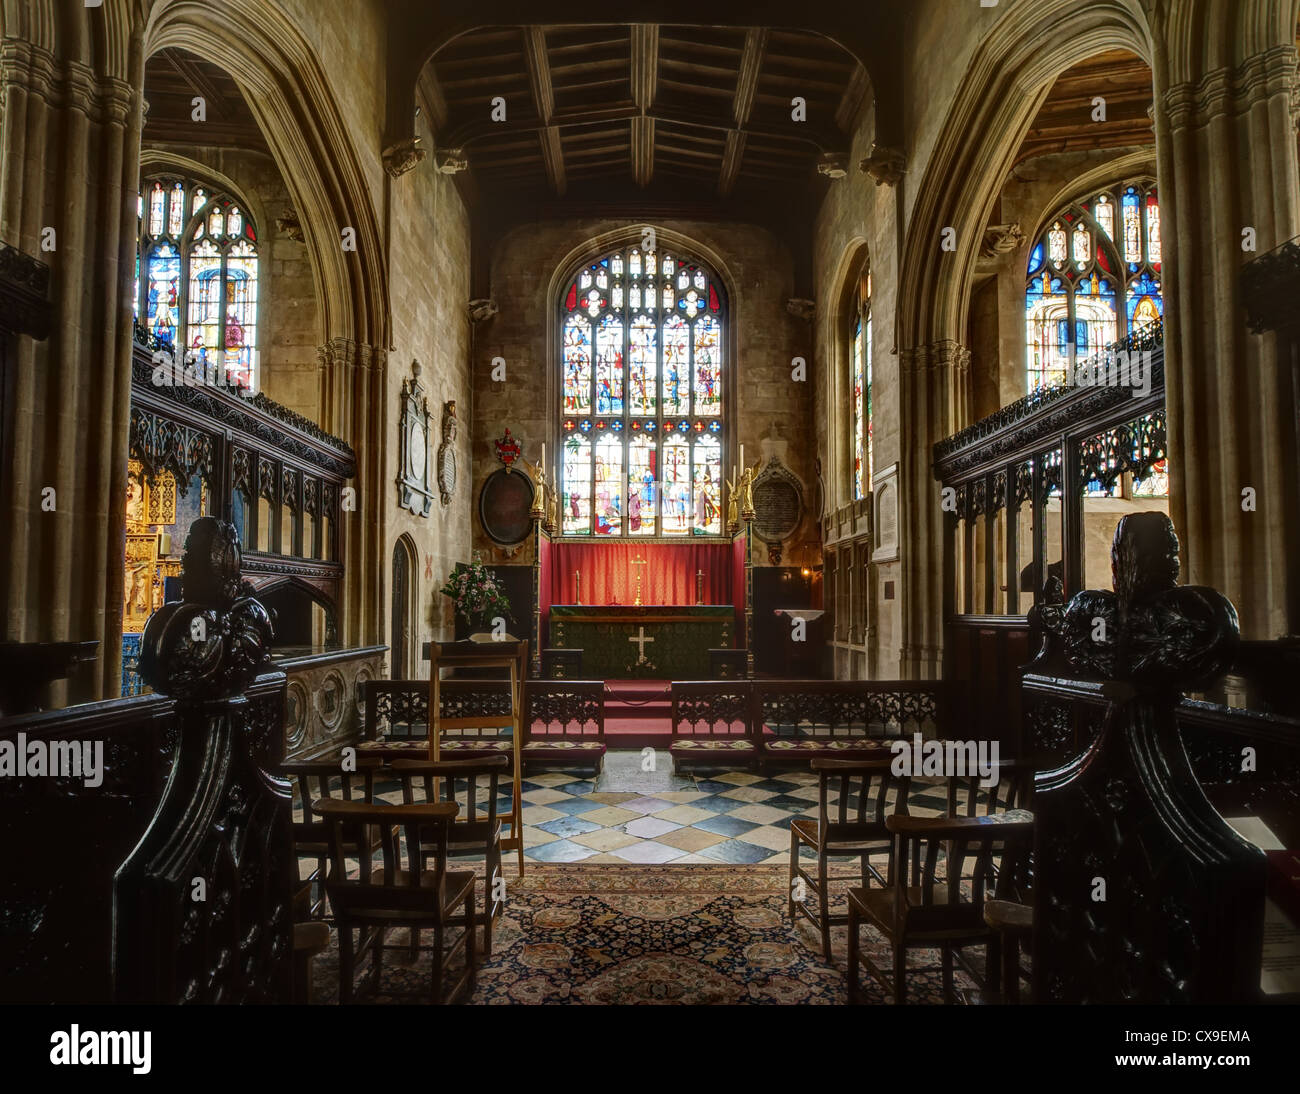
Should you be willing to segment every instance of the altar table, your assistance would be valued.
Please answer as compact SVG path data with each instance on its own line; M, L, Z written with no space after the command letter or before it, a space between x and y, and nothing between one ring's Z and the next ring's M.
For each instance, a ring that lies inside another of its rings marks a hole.
M735 628L735 611L732 605L553 605L550 609L549 646L560 648L583 648L583 676L590 679L611 679L645 677L685 680L706 679L709 675L709 648L732 647Z

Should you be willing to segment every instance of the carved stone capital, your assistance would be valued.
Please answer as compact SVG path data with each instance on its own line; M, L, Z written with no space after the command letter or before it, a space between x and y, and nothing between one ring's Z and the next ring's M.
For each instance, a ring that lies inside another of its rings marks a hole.
M835 152L829 152L821 155L817 164L817 169L820 174L832 179L840 179L845 177L847 173L846 157L843 153Z
M468 160L461 148L453 149L440 149L436 151L434 161L437 172L445 174L455 174L468 169Z
M280 235L297 242L305 242L304 230L296 211L287 208L275 221L276 227Z
M802 320L809 321L815 317L816 311L815 301L802 298L790 298L786 305L788 313Z
M491 298L480 298L469 301L468 309L471 320L477 324L492 318L498 313L498 305Z
M903 151L897 147L883 146L878 143L873 143L869 155L858 163L860 170L872 176L878 186L882 184L894 185L900 181L905 171L905 157Z
M1026 237L1019 222L1005 224L991 225L985 229L980 252L981 257L995 259L1017 251L1026 243Z
M969 370L970 358L970 350L954 340L945 339L901 351L899 356L901 371L945 371L952 370L963 372Z
M420 147L421 138L413 137L394 143L383 150L383 160L386 171L394 178L401 176L421 162L426 157L426 150Z

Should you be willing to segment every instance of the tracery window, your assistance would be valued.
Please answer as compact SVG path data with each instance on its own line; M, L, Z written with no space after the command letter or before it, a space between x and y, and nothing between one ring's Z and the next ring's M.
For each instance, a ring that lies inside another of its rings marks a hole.
M723 363L728 318L717 278L699 262L681 254L630 249L614 252L583 266L568 284L561 305L561 367L560 400L562 533L567 536L721 535L725 411Z
M1140 328L1162 319L1161 272L1161 226L1156 184L1148 178L1103 189L1082 202L1071 204L1049 219L1029 259L1026 304L1028 390L1064 382L1072 359L1079 363Z
M865 498L871 489L872 463L872 415L871 392L872 365L871 278L869 272L861 278L850 351L852 404L853 485L855 501Z
M143 179L138 207L139 223L135 302L135 318L165 346L181 348L185 361L194 363L198 375L245 387L252 385L257 338L258 266L258 236L252 220L236 200L204 182L174 175L158 175Z

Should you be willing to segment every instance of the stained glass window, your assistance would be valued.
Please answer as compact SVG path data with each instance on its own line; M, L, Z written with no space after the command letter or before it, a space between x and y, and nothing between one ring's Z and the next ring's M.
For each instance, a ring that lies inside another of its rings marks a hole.
M181 348L185 360L205 381L251 387L257 346L259 265L258 236L250 217L233 197L212 191L194 180L169 176L153 176L143 180L139 205L139 245L135 298L135 318L166 347Z
M1153 180L1141 179L1110 187L1051 216L1029 259L1026 290L1027 386L1029 390L1065 382L1073 367L1123 337L1162 318L1160 222L1157 189Z
M853 487L855 500L865 498L871 488L871 452L872 430L871 399L871 359L872 349L871 320L871 279L869 273L860 280L857 314L854 324L850 355L851 359Z
M560 406L563 460L559 470L564 536L714 536L724 534L723 456L727 377L724 368L727 332L726 310L717 277L690 256L628 248L583 265L566 286L562 297Z

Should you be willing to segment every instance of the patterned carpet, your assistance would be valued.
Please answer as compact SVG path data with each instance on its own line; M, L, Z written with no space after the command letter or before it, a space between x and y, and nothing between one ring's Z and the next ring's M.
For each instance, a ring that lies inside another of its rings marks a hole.
M507 908L494 936L494 954L480 967L473 1003L570 1004L836 1004L845 1002L845 928L834 929L833 964L822 962L818 937L806 920L792 927L787 915L787 867L771 865L617 865L586 863L579 865L529 865L521 880L507 867ZM405 948L406 932L398 929L389 935L390 945L402 947L385 952L380 990L359 1002L429 1002L429 957L425 951L411 964ZM336 937L315 962L316 1001L335 1004L338 997ZM939 972L916 972L909 976L909 1002L942 1002ZM889 947L864 930L864 946L876 965L889 968ZM909 965L937 965L937 952L916 951ZM872 1002L888 1002L888 997L868 978L863 981ZM970 986L959 972L958 987ZM370 969L367 960L358 979Z

